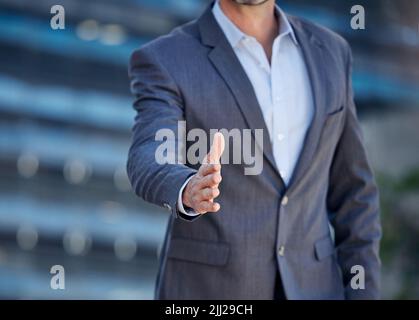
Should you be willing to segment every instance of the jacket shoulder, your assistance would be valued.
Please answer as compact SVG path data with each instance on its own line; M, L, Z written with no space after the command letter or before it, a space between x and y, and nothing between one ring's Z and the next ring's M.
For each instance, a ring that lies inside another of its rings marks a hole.
M134 53L146 53L151 54L157 57L168 54L173 56L175 53L180 51L184 53L186 48L193 49L195 46L200 44L199 37L199 33L196 19L183 25L179 26L174 29L169 33L165 35L160 36L145 44L135 51Z
M304 18L289 15L288 17L291 22L295 25L299 27L307 33L312 35L322 46L334 52L341 52L344 56L349 55L350 47L346 39L337 33L325 27Z

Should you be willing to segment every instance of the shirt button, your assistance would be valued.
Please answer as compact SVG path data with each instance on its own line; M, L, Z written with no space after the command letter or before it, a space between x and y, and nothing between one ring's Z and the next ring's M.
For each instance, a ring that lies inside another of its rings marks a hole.
M281 202L282 206L286 206L287 205L289 200L287 196L284 196Z
M282 141L285 137L285 135L283 134L278 134L277 138L278 138L279 141Z
M281 169L280 173L281 177L286 177L286 175L285 171L282 171Z
M276 98L275 96L275 101L278 102L280 101L280 97L278 95Z
M278 255L282 257L283 256L284 256L285 251L285 247L282 245L281 245L278 250Z

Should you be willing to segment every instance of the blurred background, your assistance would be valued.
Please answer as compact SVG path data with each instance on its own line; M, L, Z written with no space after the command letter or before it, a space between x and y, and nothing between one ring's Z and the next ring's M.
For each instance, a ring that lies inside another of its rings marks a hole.
M31 0L0 0L0 298L25 299L152 299L160 249L169 215L160 209L145 203L132 194L126 175L125 166L134 114L127 75L127 64L131 52L146 42L199 15L208 4L208 0ZM419 299L419 0L373 0L369 1L329 0L283 0L278 3L289 13L302 16L337 31L351 43L354 53L354 82L357 104L369 155L380 185L384 234L381 253L383 264L383 297L389 299ZM50 25L50 7L55 4L62 4L66 11L66 30L51 30ZM366 30L351 30L350 25L350 8L356 4L364 5L366 12ZM51 290L49 269L56 264L63 265L66 273L66 290Z

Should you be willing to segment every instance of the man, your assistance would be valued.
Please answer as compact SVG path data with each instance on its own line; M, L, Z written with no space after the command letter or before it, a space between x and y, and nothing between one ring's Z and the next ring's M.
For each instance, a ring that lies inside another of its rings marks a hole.
M379 297L380 263L378 253L381 234L377 189L366 157L351 88L351 56L348 44L333 32L299 18L285 15L275 4L274 0L219 0L212 4L201 17L148 44L132 55L129 70L137 114L127 168L132 185L137 195L152 203L165 207L172 213L162 253L156 293L158 299L374 299ZM263 172L258 175L246 175L239 164L219 164L225 142L222 135L216 134L211 150L200 165L168 163L158 164L154 155L162 142L155 139L157 130L170 129L176 133L178 122L186 120L186 131L199 127L209 134L211 129L263 129L263 141L259 152L263 153ZM352 270L357 265L364 269L365 285L354 286Z

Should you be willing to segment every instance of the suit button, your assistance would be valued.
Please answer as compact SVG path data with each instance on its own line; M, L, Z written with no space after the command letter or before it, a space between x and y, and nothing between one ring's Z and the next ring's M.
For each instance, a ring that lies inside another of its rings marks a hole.
M169 204L165 203L163 205L167 210L171 211L171 206Z
M282 206L286 206L287 205L289 200L287 196L284 196L281 202Z
M283 245L279 247L278 251L278 255L280 256L284 256L285 251L285 247Z

